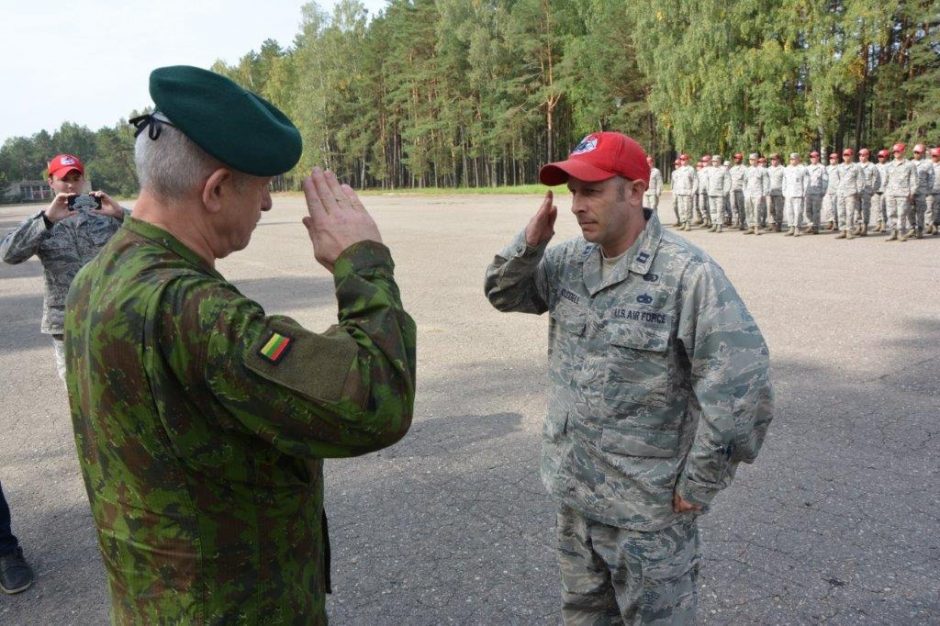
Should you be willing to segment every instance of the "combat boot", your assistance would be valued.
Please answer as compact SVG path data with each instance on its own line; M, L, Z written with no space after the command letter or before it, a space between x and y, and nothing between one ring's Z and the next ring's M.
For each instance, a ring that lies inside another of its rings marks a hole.
M696 217L692 222L692 225L696 225L695 226L699 225L703 223L703 221L700 217Z
M856 238L857 235L855 230L853 229L854 230L847 231L846 238L847 240L851 240L855 238Z
M775 223L773 228L773 232L778 232L776 233L782 232L782 225L778 222L779 223Z
M0 557L0 590L7 594L14 594L22 592L31 586L34 580L34 574L31 568L25 559L21 548L17 547L12 553Z
M830 220L827 224L826 229L828 231L832 231L836 228L835 227L834 221Z
M756 225L753 227L753 231L755 235L760 235L761 233L760 227Z
M723 231L723 226L720 222L716 227L715 233L722 233Z
M794 236L795 234L795 228L790 227L784 236ZM780 225L775 225L775 230L776 232L776 228Z
M928 226L927 225L926 234L931 235L935 234L936 230L936 226L932 224Z
M906 231L899 236L898 241L899 241L903 242L908 240L911 236L912 235L912 231Z
M860 226L859 236L864 237L868 236L868 228L867 224Z
M746 235L750 235L755 234L754 231L754 229L749 227L740 234Z
M883 222L879 221L877 225L876 230L875 232L880 233L884 233L886 229L885 225Z
M921 228L917 228L915 233L914 236L916 239L922 239L923 237L922 229Z
M836 235L835 239L846 239L847 237L847 231L840 231L838 235Z
M884 241L897 241L898 239L898 232L896 229L892 229L890 234L886 240Z

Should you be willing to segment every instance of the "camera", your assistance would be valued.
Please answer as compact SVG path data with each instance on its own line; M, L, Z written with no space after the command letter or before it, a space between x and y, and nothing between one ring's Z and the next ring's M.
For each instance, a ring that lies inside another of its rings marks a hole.
M90 194L77 194L69 197L67 201L69 211L80 210L85 210L98 209L102 206L99 198Z

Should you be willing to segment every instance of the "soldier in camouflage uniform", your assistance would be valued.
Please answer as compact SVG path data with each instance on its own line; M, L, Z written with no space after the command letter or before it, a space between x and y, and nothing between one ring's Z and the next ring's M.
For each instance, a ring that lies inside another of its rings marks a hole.
M48 207L27 219L4 237L0 245L0 256L6 263L19 264L37 255L43 267L45 286L41 332L52 337L58 375L65 381L65 362L63 338L63 326L66 295L77 272L98 253L101 248L120 227L127 211L102 191L91 192L98 198L100 208L70 208L69 199L81 194L85 186L84 167L79 158L69 154L59 154L50 161L47 168L49 185L56 195Z
M783 193L784 167L780 165L780 158L778 154L773 154L770 156L771 164L768 170L768 174L770 182L770 191L768 195L768 214L773 220L772 231L781 233L784 216L784 198Z
M620 133L597 133L587 136L566 161L543 166L539 179L550 186L566 182L572 193L572 208L584 235L547 249L557 213L550 191L538 212L486 270L485 292L496 309L549 315L549 373L551 396L543 430L542 481L559 506L556 530L563 591L563 617L566 624L693 624L699 556L696 518L731 481L740 462L754 461L772 416L772 392L768 376L768 353L760 331L722 270L709 256L679 236L664 231L655 214L642 208L642 197L648 175L642 147Z
M837 153L830 153L828 158L829 164L826 168L828 181L826 194L823 199L823 208L824 218L827 222L826 231L838 230L839 223L838 218L840 202L839 196L840 178L840 167Z
M872 200L876 190L881 187L880 172L876 165L870 161L870 150L866 148L862 148L859 152L859 166L865 175L864 180L864 187L860 197L860 215L856 233L861 236L867 236L871 217Z
M697 195L698 199L698 217L704 228L711 228L712 225L708 197L708 178L710 174L710 157L704 155L699 162L697 167L698 187Z
M328 547L323 506L322 458L360 455L395 443L410 427L415 389L415 323L402 308L389 251L353 190L316 168L303 184L310 215L303 220L317 260L333 274L340 323L317 335L288 317L271 316L218 273L215 260L245 247L263 211L271 210L270 177L291 169L301 155L301 137L294 125L272 105L216 73L178 65L153 71L149 86L157 111L133 120L138 127L135 158L142 187L134 215L75 279L66 308L67 379L77 448L109 582L112 621L119 624L326 624L325 592L329 590Z
M725 200L731 188L730 174L723 165L721 155L713 155L709 172L707 180L708 204L710 209L711 221L710 232L721 233L723 229Z
M810 165L806 166L807 178L807 183L805 201L805 216L808 224L805 233L810 234L818 234L819 232L823 199L826 193L828 185L828 174L825 166L820 163L820 155L818 151L811 151L810 156Z
M692 226L692 209L693 201L698 189L698 176L696 170L688 164L689 156L683 152L679 158L680 167L673 172L672 179L672 192L675 198L679 209L682 226L682 230L689 231Z
M765 199L769 191L769 177L766 167L760 163L766 161L759 157L757 153L751 153L749 157L749 166L746 171L746 176L744 192L745 197L746 223L747 227L744 234L750 234L761 235L761 229L765 224Z
M671 201L672 209L674 213L676 221L674 227L679 228L683 226L677 196L673 188L671 195ZM672 173L670 180L671 185L674 187L675 177L675 171L681 167L680 159L676 158L674 161Z
M873 208L876 215L876 224L874 232L881 233L885 231L888 220L884 191L884 187L887 175L889 151L885 149L880 149L877 154L878 163L874 165L878 173L878 186L874 188L873 204Z
M801 233L803 209L803 204L808 184L808 178L806 167L801 164L799 154L794 152L789 155L789 164L784 169L784 174L782 186L782 191L785 202L785 214L788 227L787 236L799 237Z
M854 162L854 151L850 148L845 148L843 152L843 164L839 166L839 185L838 189L839 199L839 206L838 219L841 230L836 239L854 239L856 232L854 228L854 217L858 209L861 194L865 185L865 175L859 164Z
M887 165L884 187L885 197L888 215L891 222L891 231L886 241L906 241L910 236L907 231L908 224L913 225L911 210L911 205L918 182L917 171L915 164L903 157L907 146L902 143L897 143L891 148L895 159Z
M648 163L650 167L650 185L644 196L644 206L651 209L658 214L659 200L662 192L663 184L663 178L661 172L652 165L654 161L652 157L648 157Z
M913 150L915 167L917 174L917 183L912 202L913 208L915 235L917 239L922 238L925 227L925 220L927 216L927 198L932 195L934 187L934 164L924 158L926 150L924 144L916 144ZM931 225L933 219L931 213Z
M742 231L746 229L744 190L747 177L747 166L743 165L743 154L739 152L733 155L734 162L729 171L731 182L730 200L733 225Z
M934 171L933 184L933 188L931 193L927 198L928 213L927 218L927 234L940 234L940 147L935 147L931 149L931 160Z

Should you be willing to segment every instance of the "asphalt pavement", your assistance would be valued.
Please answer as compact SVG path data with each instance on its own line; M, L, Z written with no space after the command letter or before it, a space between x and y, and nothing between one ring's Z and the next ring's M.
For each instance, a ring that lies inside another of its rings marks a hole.
M682 234L711 254L725 269L760 326L770 347L776 398L775 418L756 464L739 468L736 480L701 520L704 562L700 584L700 621L707 624L940 624L940 237L888 244L882 235L841 242L830 235L792 237L697 231ZM398 446L364 457L326 462L326 491L333 551L333 588L328 604L332 623L357 625L560 624L558 572L553 549L554 504L546 495L538 476L539 433L546 404L546 318L493 311L481 292L484 268L539 207L539 196L420 196L375 194L363 197L391 248L405 306L418 322L418 392L413 430ZM51 341L39 332L42 297L41 265L34 259L17 266L0 265L0 479L12 510L14 530L38 575L34 587L18 596L0 596L0 624L106 624L109 598L76 455L65 389L56 375ZM272 313L290 315L312 329L323 330L336 320L331 277L315 261L301 218L305 208L299 195L283 195L263 218L248 248L219 262L220 271ZM0 230L7 231L41 207L0 207ZM578 235L567 198L561 197L556 240Z

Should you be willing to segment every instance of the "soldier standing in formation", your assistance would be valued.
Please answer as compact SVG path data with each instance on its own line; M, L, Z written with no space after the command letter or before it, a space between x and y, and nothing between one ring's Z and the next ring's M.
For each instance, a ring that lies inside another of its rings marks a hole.
M859 150L859 166L862 170L864 174L864 187L860 197L860 220L857 225L856 235L867 236L871 217L871 213L872 201L875 193L881 186L880 172L875 164L870 161L870 151L867 147Z
M865 185L865 176L860 166L854 162L854 151L850 148L845 148L843 152L843 164L839 166L839 205L838 218L841 231L837 237L839 239L855 239L855 217L859 205L860 197Z
M926 149L924 144L918 144L913 147L914 163L917 173L917 183L912 199L914 219L915 237L919 239L923 237L927 207L927 198L933 194L935 178L934 173L934 164L925 158ZM934 218L931 214L931 223Z
M788 226L787 236L800 237L803 211L803 201L806 194L808 183L808 178L805 166L800 163L800 155L792 152L789 157L789 164L784 169L782 191L785 202L785 216Z
M931 160L934 171L933 186L932 192L927 199L929 218L927 221L927 234L936 234L940 233L940 147L934 147L931 151Z
M708 180L711 169L706 162L709 156L703 156L698 163L697 170L697 193L698 203L697 207L699 222L709 229L712 225L710 215L708 197Z
M682 153L679 157L680 166L673 173L673 187L672 191L677 203L683 230L688 231L692 229L693 205L698 189L698 176L696 170L688 164L689 158L688 154Z
M730 194L732 218L734 226L743 231L748 224L745 215L746 211L745 209L744 190L746 182L748 167L742 164L743 154L739 152L733 155L734 163L729 171L731 179L731 190Z
M884 190L888 216L891 221L891 232L886 241L906 241L910 235L907 230L908 226L912 224L911 206L918 183L916 165L905 158L906 144L898 143L891 148L895 159L886 167L886 175Z
M647 157L650 170L650 177L649 186L644 195L644 206L658 212L659 200L662 192L663 184L663 178L659 169L654 167L654 159L651 157Z
M878 163L874 165L878 174L878 186L874 189L873 208L876 215L876 223L875 232L881 233L885 232L888 222L886 203L884 189L886 184L889 153L888 149L880 149L877 154Z
M768 173L770 181L770 190L768 202L768 213L773 222L772 230L775 232L781 232L782 228L784 213L783 180L784 176L784 167L780 165L780 156L775 153L770 156L770 161L771 165L768 169Z
M811 151L810 156L810 165L806 166L807 182L805 204L805 215L807 222L807 227L804 232L808 234L818 234L821 223L821 215L823 200L828 187L828 174L825 166L820 163L820 155L818 151Z
M838 155L835 153L830 153L828 157L829 165L826 166L827 178L828 178L827 191L823 201L825 217L827 224L826 231L839 230L839 218L840 202L839 198L840 176L840 166L838 162Z
M725 220L724 211L726 196L731 188L730 175L723 165L721 155L713 155L711 159L711 165L707 180L708 202L711 218L710 232L721 233L723 224Z
M757 153L751 153L749 157L749 165L746 169L746 176L744 190L746 218L746 229L743 234L750 234L761 235L761 229L765 223L765 199L769 192L769 176L765 167L759 163L763 158L759 158Z
M729 486L739 463L754 461L772 417L772 391L768 375L768 352L760 331L723 271L710 257L683 238L664 231L655 213L643 208L642 200L649 173L642 147L621 133L601 132L587 136L565 161L545 165L539 179L548 186L567 183L582 235L549 248L557 212L550 190L536 214L487 268L484 292L497 310L549 315L549 374L551 396L542 434L541 480L558 506L556 536L562 584L562 616L565 624L694 624L700 556L697 521L720 491Z
M676 158L673 165L674 165L670 181L672 189L672 200L671 204L675 219L674 227L679 228L683 226L683 222L681 216L677 196L675 192L675 173L681 166L680 158Z

